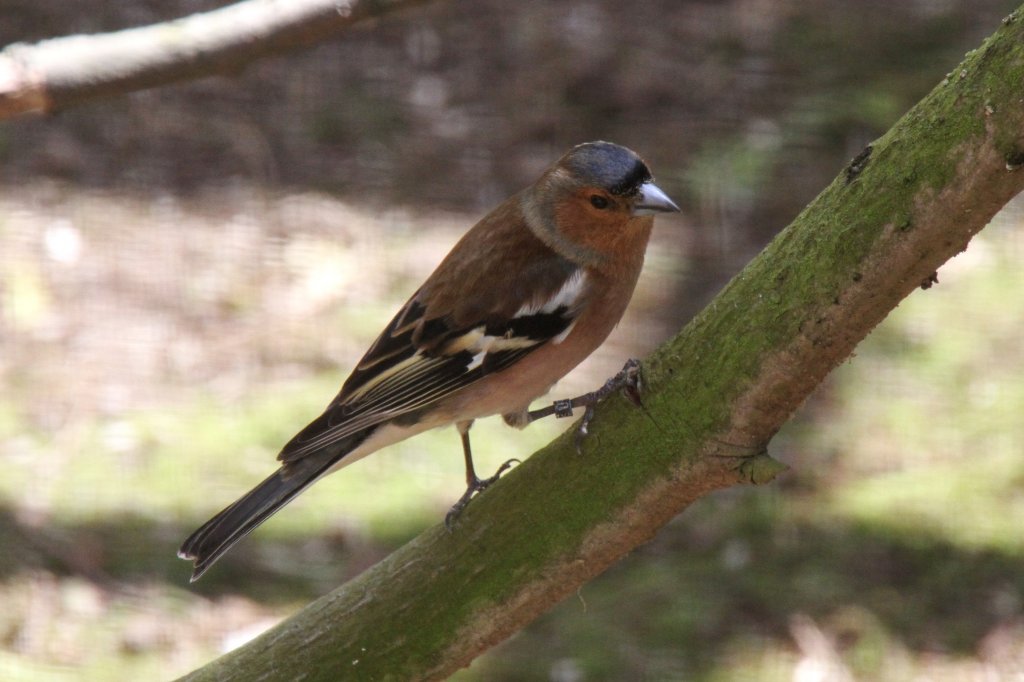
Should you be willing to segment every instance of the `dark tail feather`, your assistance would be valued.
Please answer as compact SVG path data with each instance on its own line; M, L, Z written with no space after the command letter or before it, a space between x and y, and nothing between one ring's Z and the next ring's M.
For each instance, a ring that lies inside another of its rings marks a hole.
M183 544L177 553L180 558L194 561L194 568L190 582L195 582L228 550L314 482L341 458L336 451L332 453L315 453L282 467L252 490L197 529Z

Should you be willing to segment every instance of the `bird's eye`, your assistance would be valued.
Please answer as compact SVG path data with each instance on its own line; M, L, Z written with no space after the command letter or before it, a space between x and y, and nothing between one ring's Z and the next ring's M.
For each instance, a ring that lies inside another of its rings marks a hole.
M592 195L590 198L590 202L595 208L599 209L603 209L607 208L609 204L609 200L605 197L600 195Z

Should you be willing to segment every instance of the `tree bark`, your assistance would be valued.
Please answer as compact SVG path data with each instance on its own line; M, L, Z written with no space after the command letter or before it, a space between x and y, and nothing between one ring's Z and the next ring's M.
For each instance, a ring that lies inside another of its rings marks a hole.
M188 680L441 680L520 628L652 536L690 503L713 490L741 483L769 482L782 467L768 456L766 444L815 387L908 293L933 282L936 269L958 252L1024 185L1024 107L1019 83L1024 82L1024 11L1022 7L884 136L868 147L686 327L644 362L644 410L616 396L600 406L582 455L576 454L571 434L561 437L517 467L465 511L453 533L434 526L372 568L244 646L184 678Z
M358 23L422 3L428 0L247 0L220 9L159 24L105 34L59 37L31 45L16 43L0 51L0 120L27 113L50 113L93 99L216 74L237 71L257 59L304 48L325 40Z

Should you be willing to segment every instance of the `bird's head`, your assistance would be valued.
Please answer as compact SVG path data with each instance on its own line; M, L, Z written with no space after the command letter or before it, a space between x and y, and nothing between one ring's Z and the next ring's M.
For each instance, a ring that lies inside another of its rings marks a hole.
M611 251L639 247L641 256L651 229L653 213L680 211L679 207L656 185L647 164L633 150L608 142L598 141L577 145L550 167L524 196L523 207L531 228L543 240L556 250L596 265Z

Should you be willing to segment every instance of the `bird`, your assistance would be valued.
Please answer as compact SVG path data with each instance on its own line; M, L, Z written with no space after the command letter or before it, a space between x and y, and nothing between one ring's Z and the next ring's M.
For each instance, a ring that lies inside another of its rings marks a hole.
M587 406L589 418L594 401L612 390L611 380L603 390L532 412L529 405L601 345L625 312L641 271L655 215L681 210L654 181L649 167L636 152L612 142L598 141L576 145L545 170L533 184L502 202L469 230L390 321L357 364L325 411L287 442L278 455L278 470L196 530L182 545L177 556L193 562L192 583L201 577L224 553L317 480L384 447L436 427L454 425L460 434L466 468L466 491L444 519L449 530L464 507L518 460L509 460L489 479L476 476L468 432L475 419L501 414L508 425L520 428L545 415L571 416L573 407ZM626 367L618 378L635 372Z

